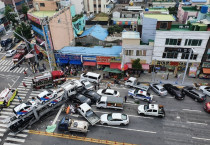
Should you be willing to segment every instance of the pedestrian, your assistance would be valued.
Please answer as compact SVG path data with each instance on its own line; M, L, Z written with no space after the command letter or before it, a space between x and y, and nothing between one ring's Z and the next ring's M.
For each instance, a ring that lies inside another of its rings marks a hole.
M35 101L35 97L32 97L32 101Z
M3 102L3 106L6 107L7 103L5 99Z
M100 88L100 84L98 82L98 91Z
M169 78L169 72L167 75L167 81Z
M22 100L19 95L17 97L20 103L22 103Z
M25 91L27 87L27 86L24 81L23 83L24 88L25 86Z
M27 75L27 73L25 69L24 68L24 73L26 77Z
M124 98L125 104L127 100L127 98L126 94Z
M107 88L108 89L112 89L110 87L110 83L108 81Z
M30 68L30 61L28 61L28 64Z
M164 77L164 73L162 76L162 79L164 79L165 75Z
M95 90L97 89L96 86L96 84L94 84Z

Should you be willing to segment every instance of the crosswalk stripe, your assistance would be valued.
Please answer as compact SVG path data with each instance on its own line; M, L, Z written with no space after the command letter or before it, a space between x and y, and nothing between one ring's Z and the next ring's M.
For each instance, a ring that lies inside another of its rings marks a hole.
M5 132L7 129L0 128L1 133L2 132Z
M14 102L13 100L12 104L17 105L21 103L19 102Z
M13 112L1 112L1 114L9 115L14 114Z
M27 134L23 134L21 133L15 134L11 132L7 135L14 136L23 137L27 137L28 135Z
M5 68L4 72L5 72L9 71L10 67L6 67L8 68Z
M13 61L9 61L11 62L7 65L13 65L14 64Z
M20 73L21 70L25 68L18 68L17 72L15 73Z
M30 89L20 88L19 87L17 88L19 93L20 90L22 90L28 91Z
M0 60L0 66L2 64L4 60Z
M0 71L1 69L1 68L4 66L0 66Z
M0 133L0 137L3 137L4 134L2 133Z
M7 127L7 124L1 124L0 122L0 127Z
M21 145L19 144L9 143L5 143L2 145Z
M18 92L25 93L29 92L28 91L24 90L18 90Z
M13 109L9 108L3 108L3 110L8 111L13 111Z
M19 93L18 95L21 96L26 96L26 94Z
M17 67L11 72L15 73L18 69Z
M3 64L9 66L7 65L11 62L7 61L5 62L7 63Z
M9 137L7 137L6 140L9 141L13 141L20 142L24 143L25 141L25 139L20 139Z
M17 105L10 105L9 108L13 108ZM0 115L0 117L1 117L1 116Z
M3 71L7 66L3 66L1 70Z
M6 62L7 61L2 61L4 62L0 65L4 65Z

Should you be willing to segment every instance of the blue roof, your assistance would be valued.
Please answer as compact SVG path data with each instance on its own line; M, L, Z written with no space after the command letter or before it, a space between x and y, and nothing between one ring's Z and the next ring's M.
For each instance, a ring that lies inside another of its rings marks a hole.
M207 0L192 0L192 2L199 2L197 3L201 2L205 3Z
M191 5L191 2L184 2L184 5Z
M82 55L86 55L103 56L108 56L119 57L122 50L122 46L118 46L106 47L105 48L102 46L86 47L73 47L67 46L58 51L59 53L66 54Z
M107 36L108 36L108 32L107 29L103 28L99 25L94 25L96 26L93 26L85 31L84 31L80 37L82 37L90 35L100 40L104 41Z

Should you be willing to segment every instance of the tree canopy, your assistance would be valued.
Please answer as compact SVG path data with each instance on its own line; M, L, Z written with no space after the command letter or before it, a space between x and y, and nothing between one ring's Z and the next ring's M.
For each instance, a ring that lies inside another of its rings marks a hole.
M23 22L15 29L15 32L24 37L28 40L32 38L31 30L31 26L26 24ZM14 34L14 35L17 39L24 40L18 36L19 35Z
M19 23L18 22L16 19L17 15L13 13L10 13L14 11L13 10L10 6L6 6L5 9L5 10L4 14L7 20L11 22L12 22L13 26L15 23Z
M135 69L141 70L142 69L142 65L140 63L140 59L135 59L132 63L132 68Z
M27 15L27 13L29 9L27 5L23 4L22 5L22 13L26 15Z
M109 35L114 33L115 32L119 33L123 31L123 27L116 25L112 26L110 26L107 31L108 31Z

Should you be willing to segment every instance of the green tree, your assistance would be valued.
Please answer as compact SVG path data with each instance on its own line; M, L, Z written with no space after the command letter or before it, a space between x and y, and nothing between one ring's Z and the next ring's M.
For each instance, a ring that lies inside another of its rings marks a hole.
M7 6L6 5L4 14L7 20L11 22L12 22L13 26L19 22L16 20L17 15L15 14L10 13L14 11L13 10L11 7Z
M132 68L139 70L143 69L142 68L142 65L140 63L140 59L135 59L132 63Z
M28 6L27 6L24 4L22 4L22 12L25 16L27 19L27 13L29 9Z
M171 14L175 16L177 16L178 7L174 6L175 7L170 7L168 8L169 12L169 14Z
M108 31L109 35L113 34L114 33L114 29L111 25L111 27L109 27L107 31Z
M32 38L31 30L31 26L26 24L23 22L15 29L15 32L24 37L28 40ZM18 36L19 35L14 34L14 35L17 39L24 40Z

